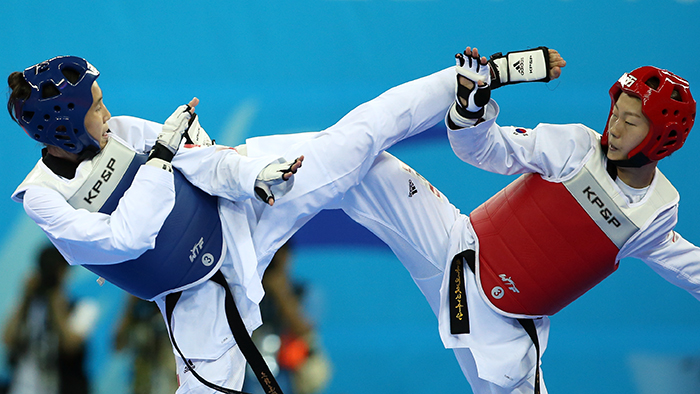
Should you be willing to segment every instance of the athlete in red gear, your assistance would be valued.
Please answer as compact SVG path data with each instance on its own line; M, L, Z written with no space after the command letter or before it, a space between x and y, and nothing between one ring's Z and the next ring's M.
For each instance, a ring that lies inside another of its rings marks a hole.
M491 84L497 87L516 82L543 81L559 76L565 62L557 52L541 48L496 56L489 60L468 48L457 56L458 96L447 117L448 134L453 150L463 161L494 173L523 175L468 216L460 213L444 196L408 166L386 153L378 158L364 180L343 199L343 210L389 245L408 270L438 317L440 334L446 348L452 348L475 393L546 393L538 359L547 346L550 315L555 313L613 272L622 258L633 257L643 260L665 279L700 299L700 250L674 231L678 209L678 193L656 166L659 160L681 147L694 123L695 106L686 81L668 71L646 66L623 75L611 88L611 111L603 136L581 124L554 125L542 123L533 129L500 126L495 122L501 108L490 97ZM415 187L415 192L406 193L407 181Z

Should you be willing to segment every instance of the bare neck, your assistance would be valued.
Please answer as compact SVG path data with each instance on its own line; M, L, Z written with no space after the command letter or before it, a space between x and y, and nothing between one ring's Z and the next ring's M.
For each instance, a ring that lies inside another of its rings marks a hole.
M657 161L655 161L638 168L630 167L617 167L617 175L621 181L631 187L640 189L648 186L652 183L657 165Z

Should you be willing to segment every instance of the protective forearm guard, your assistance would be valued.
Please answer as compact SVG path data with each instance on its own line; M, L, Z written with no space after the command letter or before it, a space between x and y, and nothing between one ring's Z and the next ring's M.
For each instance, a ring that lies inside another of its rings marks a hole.
M549 73L550 66L549 59L549 51L547 47L542 46L534 49L520 51L510 52L504 56L501 52L493 54L490 58L489 63L491 70L491 89L495 89L505 85L514 84L525 82L547 82L550 80Z

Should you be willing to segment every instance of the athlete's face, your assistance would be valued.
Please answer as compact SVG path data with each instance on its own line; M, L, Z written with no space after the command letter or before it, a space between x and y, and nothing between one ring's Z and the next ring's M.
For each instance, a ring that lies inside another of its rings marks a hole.
M642 112L642 103L640 99L622 92L615 104L609 119L608 128L608 150L607 157L611 160L623 160L628 159L628 154L643 141L649 132L650 126L649 122Z
M108 140L107 133L109 127L106 122L111 118L111 114L104 105L102 91L95 80L91 88L93 102L84 119L84 126L87 131L99 144L100 148L104 148Z

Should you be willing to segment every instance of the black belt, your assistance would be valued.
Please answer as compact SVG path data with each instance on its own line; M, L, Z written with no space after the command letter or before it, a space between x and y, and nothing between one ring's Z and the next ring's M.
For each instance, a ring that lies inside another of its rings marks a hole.
M473 273L476 274L475 265L475 251L471 250L466 250L456 255L452 260L451 267L449 287L450 301L450 325L452 334L470 334L467 299L464 282L465 278L463 271L464 263L468 266ZM536 328L533 319L517 319L532 341L537 351L536 371L534 389L534 394L540 394L540 347Z
M282 391L262 356L254 344L243 322L235 303L233 296L221 271L217 271L210 279L224 288L225 292L225 310L229 326L233 334L235 340L265 392L267 394L283 394ZM219 386L206 380L195 372L193 363L185 357L176 344L170 323L172 314L175 306L181 296L181 292L177 292L166 295L166 313L167 323L171 340L180 357L184 360L193 375L204 385L217 391L229 394L244 394L243 392Z
M466 277L464 274L464 262L466 261L472 271L474 271L473 265L475 260L475 254L473 250L467 250L458 254L453 258L451 266L449 290L450 298L450 322L451 334L466 334L470 333L469 318L466 293L464 281Z

